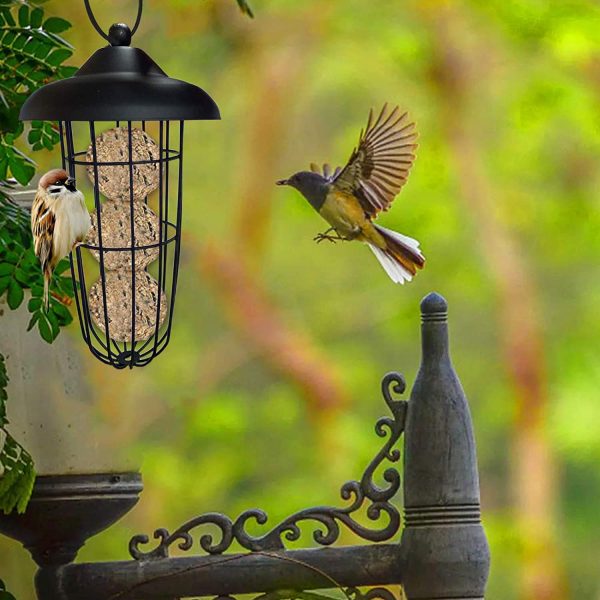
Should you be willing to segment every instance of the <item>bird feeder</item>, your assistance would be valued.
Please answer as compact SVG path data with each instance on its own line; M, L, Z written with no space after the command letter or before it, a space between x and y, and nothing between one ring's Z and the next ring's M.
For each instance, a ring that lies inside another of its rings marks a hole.
M92 227L86 241L74 248L70 256L77 308L83 338L93 354L104 363L120 368L146 365L166 347L170 338L177 285L181 242L184 122L190 120L214 120L220 118L218 107L207 93L195 85L170 78L143 50L129 46L141 19L142 1L133 30L121 23L113 25L107 34L100 28L90 8L88 0L84 0L92 26L111 44L99 50L70 78L48 84L31 95L22 108L20 119L58 121L61 137L62 164L81 190L87 179L93 195Z

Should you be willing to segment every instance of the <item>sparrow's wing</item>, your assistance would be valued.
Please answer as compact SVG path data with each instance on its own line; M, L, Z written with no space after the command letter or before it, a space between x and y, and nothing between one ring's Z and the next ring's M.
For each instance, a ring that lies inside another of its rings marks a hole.
M53 256L53 243L55 224L55 214L48 206L42 194L37 194L32 206L31 217L31 224L34 243L34 250L36 255L39 259L43 270L45 270L47 266L52 264Z
M376 120L371 109L366 129L361 132L358 145L353 152L347 164L334 179L335 187L352 194L358 198L366 215L371 218L381 211L387 210L405 183L415 158L414 151L417 146L416 141L417 135L414 122L410 121L406 112L401 113L398 105L390 111L386 103Z
M317 173L321 175L328 181L334 181L339 174L342 170L338 165L332 173L331 166L327 163L324 164L322 169L315 163L311 163L310 168L312 172Z

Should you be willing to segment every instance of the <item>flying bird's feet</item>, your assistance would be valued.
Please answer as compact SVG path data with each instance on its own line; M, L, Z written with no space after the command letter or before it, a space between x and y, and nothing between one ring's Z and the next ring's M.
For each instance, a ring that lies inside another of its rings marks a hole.
M333 243L335 243L340 240L345 240L338 233L330 234L328 229L326 232L317 234L313 239L317 244L321 243L322 241L327 240Z

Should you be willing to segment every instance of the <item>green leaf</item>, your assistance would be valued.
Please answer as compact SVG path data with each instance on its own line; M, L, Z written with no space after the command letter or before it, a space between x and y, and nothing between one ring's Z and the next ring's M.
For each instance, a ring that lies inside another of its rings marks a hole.
M40 311L34 313L28 324L27 328L27 332L28 332L35 326L38 321L40 317L41 313Z
M54 271L55 275L60 275L66 271L70 269L70 263L69 259L62 259L57 265Z
M44 30L56 34L61 33L67 30L71 27L71 23L64 19L57 17L50 17L44 22L43 27Z
M29 54L34 54L35 50L39 47L40 41L35 38L30 38L25 45L23 49L23 52Z
M43 10L39 8L35 8L31 13L30 18L30 23L31 27L35 28L39 28L42 24L44 14Z
M28 308L29 312L33 313L40 310L42 307L43 302L42 298L38 297L31 297L28 303Z
M37 58L43 59L48 55L52 48L53 47L49 44L45 42L41 42L36 49L33 55Z
M49 322L51 327L52 337L53 341L59 335L60 331L60 327L57 315L55 313L52 306L46 314L46 316Z
M43 340L50 344L54 341L55 338L52 333L52 328L48 320L44 314L39 313L38 328L41 336Z
M74 297L75 292L72 278L68 276L64 276L56 279L54 281L56 285L60 292L72 298Z
M4 277L0 277L0 296L6 291L12 279L9 275Z
M36 474L32 458L28 455L29 459L25 467L25 471L20 478L17 486L15 492L17 496L17 502L16 507L17 513L22 514L24 513L30 500L35 482Z
M20 513L24 512L30 497L35 479L35 472L32 459L28 452L5 430L3 430L3 444L0 448L0 463L3 468L3 474L0 480L0 508L6 515L16 509Z
M66 78L71 77L77 72L78 68L79 67L71 66L61 66L58 72L59 77L62 78Z
M22 302L24 298L24 293L23 289L16 280L12 279L10 283L8 289L7 300L9 307L13 310L19 307Z
M29 131L28 138L28 143L33 144L40 141L44 132L40 129L32 129Z
M12 264L8 262L3 262L5 263L0 263L0 277L13 274L14 269L14 264Z
M22 284L23 287L29 287L29 276L26 271L21 268L17 268L16 270L15 268L14 276L17 281Z
M19 262L20 256L20 255L15 252L8 251L5 255L4 254L3 260L8 263L15 265Z
M46 61L49 65L57 66L72 56L72 51L65 49L57 49L59 50L54 50L51 54L47 56Z
M9 9L4 9L3 11L3 15L5 19L7 24L10 26L14 26L17 24L16 23ZM13 1L9 3L13 4Z
M71 323L73 320L71 313L68 308L58 301L55 301L51 309L56 316L60 325L61 326L65 326Z
M3 181L7 179L8 165L8 160L9 159L5 158L4 159L0 159L0 181Z
M17 37L12 45L13 50L21 50L25 45L29 38L29 36L24 34L18 34ZM14 60L16 58L14 57L9 57ZM8 64L8 59L7 62Z
M35 169L32 165L25 162L19 158L14 158L10 159L9 164L10 170L15 179L22 185L27 185L33 177L35 173Z
M0 591L0 600L16 600L15 596L9 592L4 590L2 591Z
M19 24L21 27L25 27L29 26L30 22L29 17L29 10L28 8L24 3L20 8L18 12L18 18Z

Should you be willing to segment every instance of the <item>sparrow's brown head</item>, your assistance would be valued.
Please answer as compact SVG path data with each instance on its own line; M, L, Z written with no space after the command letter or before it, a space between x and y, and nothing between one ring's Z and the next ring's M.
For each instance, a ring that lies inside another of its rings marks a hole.
M51 194L60 194L66 189L71 192L76 192L75 180L69 176L64 169L53 169L45 174L40 180L38 185L39 189Z

